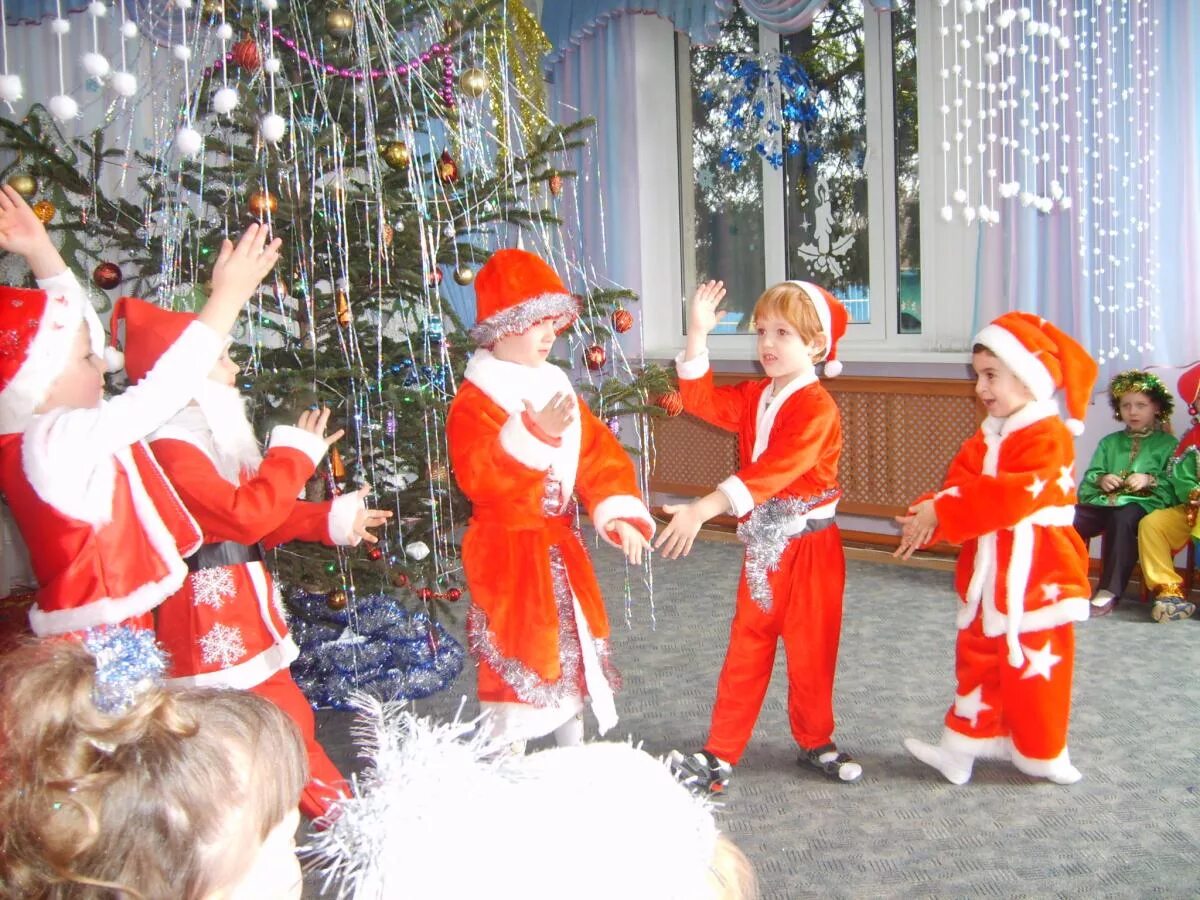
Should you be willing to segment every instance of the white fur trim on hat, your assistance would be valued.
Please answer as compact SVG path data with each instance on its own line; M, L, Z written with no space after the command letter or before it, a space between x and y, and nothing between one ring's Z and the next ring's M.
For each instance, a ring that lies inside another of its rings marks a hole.
M840 375L843 369L842 363L836 359L836 351L832 327L832 315L827 301L822 291L816 286L810 283L801 281L792 281L791 283L799 287L811 301L818 317L821 330L826 339L825 360L823 372L826 377L832 378Z
M1049 371L1039 359L1011 331L995 323L991 323L983 328L975 337L974 342L985 346L1008 366L1022 383L1026 385L1037 400L1047 400L1053 397L1057 388Z
M482 347L491 347L503 336L523 333L537 323L547 319L553 319L556 332L564 331L579 315L579 304L570 294L547 293L511 306L480 321L469 329L470 336Z

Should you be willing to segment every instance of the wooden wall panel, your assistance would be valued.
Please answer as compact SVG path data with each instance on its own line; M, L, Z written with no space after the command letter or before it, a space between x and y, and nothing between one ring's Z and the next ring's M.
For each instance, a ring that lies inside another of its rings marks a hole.
M838 509L850 514L886 516L900 514L916 496L939 485L952 455L978 425L981 415L970 380L914 379L846 376L822 381L841 409L845 444L839 472L844 495ZM676 418L653 419L653 455L650 487L652 491L698 497L736 470L738 463L735 437L685 414ZM739 376L717 375L717 384L739 381Z

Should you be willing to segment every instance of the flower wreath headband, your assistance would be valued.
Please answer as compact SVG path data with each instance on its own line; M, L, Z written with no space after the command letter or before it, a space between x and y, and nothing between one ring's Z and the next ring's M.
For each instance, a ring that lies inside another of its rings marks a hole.
M1112 378L1108 388L1109 400L1116 419L1120 421L1120 398L1127 393L1143 393L1157 403L1159 409L1155 419L1161 423L1169 422L1174 412L1174 400L1173 396L1162 380L1154 374L1140 370L1130 370L1119 373Z

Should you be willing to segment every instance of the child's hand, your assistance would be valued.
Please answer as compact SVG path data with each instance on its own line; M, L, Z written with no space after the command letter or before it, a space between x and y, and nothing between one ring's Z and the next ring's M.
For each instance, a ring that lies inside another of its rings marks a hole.
M1121 477L1115 474L1109 473L1101 476L1096 482L1101 491L1108 493L1112 493L1120 489L1122 482Z
M609 523L605 529L609 532L614 533L628 562L634 565L641 565L643 550L650 550L650 544L641 531L627 521L618 519Z
M525 412L539 428L551 437L560 437L574 420L576 412L576 400L573 394L556 393L552 399L540 410L536 410L528 400L522 400Z
M36 278L44 278L59 274L66 267L42 223L22 196L6 183L0 190L0 249L24 257Z
M892 556L908 560L916 550L930 542L936 529L938 522L934 502L931 498L910 508L910 515L896 517L896 521L902 526L901 542Z
M688 554L700 529L708 517L702 515L697 503L675 505L663 505L663 511L674 517L659 535L654 545L665 559L675 559Z
M688 334L707 335L714 330L719 320L719 306L726 294L723 281L709 281L698 286L688 305Z
M344 436L346 430L340 429L331 435L325 435L325 431L331 411L328 407L324 407L319 410L314 409L303 412L298 419L297 427L320 437L325 441L327 447L331 446Z
M378 538L367 529L382 527L394 514L390 511L361 507L357 510L351 531L354 535L362 540L372 544L377 542ZM371 491L370 485L364 485L357 492L363 500Z
M1132 473L1126 478L1124 483L1128 490L1133 493L1139 493L1150 489L1152 485L1150 475L1143 473Z
M228 334L242 309L262 280L271 270L277 262L282 241L278 238L267 242L269 232L266 226L255 223L248 227L235 246L228 238L224 241L213 270L211 295L197 318L219 334Z

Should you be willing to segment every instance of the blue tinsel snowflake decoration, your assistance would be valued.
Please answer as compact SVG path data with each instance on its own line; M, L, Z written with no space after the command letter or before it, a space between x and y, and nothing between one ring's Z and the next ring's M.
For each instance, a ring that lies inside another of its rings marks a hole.
M733 172L739 172L756 153L775 168L781 168L785 158L804 153L810 165L821 155L809 132L823 110L823 102L799 62L791 57L774 52L753 55L727 54L718 62L722 84L710 84L700 93L700 100L710 110L708 121L720 130L723 146L718 158L721 165Z
M351 709L350 695L362 690L384 701L425 698L449 686L460 675L464 662L464 648L444 627L422 611L410 612L401 607L394 597L382 593L360 596L343 610L330 609L325 595L296 592L289 598L289 625L301 653L290 669L297 683L314 706Z

